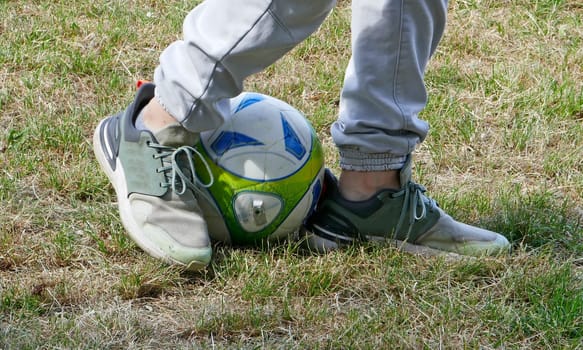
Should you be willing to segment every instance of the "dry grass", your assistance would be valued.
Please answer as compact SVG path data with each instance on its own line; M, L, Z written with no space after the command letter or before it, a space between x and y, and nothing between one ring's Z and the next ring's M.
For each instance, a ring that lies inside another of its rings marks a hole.
M36 2L0 1L0 201L0 349L41 348L425 348L580 348L583 335L583 72L583 6L573 0L470 1L452 0L447 33L426 74L430 100L422 116L432 124L431 134L417 152L415 176L447 210L460 219L506 233L516 248L510 257L451 261L441 258L426 259L397 252L391 248L364 246L322 256L306 254L292 243L256 249L239 249L217 246L211 267L201 274L190 274L155 262L125 237L106 177L97 170L89 141L96 124L103 116L125 107L132 97L134 80L150 78L160 50L179 35L182 18L191 5L182 1L161 3L152 1ZM327 130L336 116L340 85L349 50L349 1L342 1L320 31L267 71L250 78L246 89L262 91L290 102L311 118L327 151L327 164L337 171L337 158Z

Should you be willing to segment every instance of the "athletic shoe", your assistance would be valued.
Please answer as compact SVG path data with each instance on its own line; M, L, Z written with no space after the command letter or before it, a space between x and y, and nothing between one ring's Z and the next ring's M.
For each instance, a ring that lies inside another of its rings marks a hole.
M408 157L407 163L400 173L402 188L398 190L382 190L366 201L350 201L343 198L338 189L337 180L327 168L325 176L325 191L316 211L305 224L306 242L309 249L319 252L325 252L347 245L363 241L379 242L393 244L404 250L425 255L434 255L446 252L475 256L494 255L509 251L510 245L505 237L497 233L455 221L439 207L435 201L425 196L426 191L424 187L411 181L411 157Z
M199 154L192 146L198 141L198 134L189 132L178 123L168 126L156 133L136 129L134 124L140 111L154 96L154 84L144 84L139 89L134 101L125 111L102 120L97 127L93 137L94 151L101 167L108 177L116 192L121 220L130 237L146 252L168 263L182 265L191 270L203 268L211 261L212 249L205 222L193 192L198 181L193 166L193 157Z

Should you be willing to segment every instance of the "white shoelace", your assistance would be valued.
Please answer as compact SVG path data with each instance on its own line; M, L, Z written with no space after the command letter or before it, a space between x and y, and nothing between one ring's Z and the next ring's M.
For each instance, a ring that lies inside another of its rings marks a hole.
M433 210L438 204L432 199L425 196L426 188L423 186L413 182L409 181L405 187L400 191L393 194L392 197L399 197L404 195L405 197L398 223L395 230L395 239L405 222L406 217L408 217L408 224L407 237L409 237L413 226L416 222L425 218L427 214L427 209ZM419 214L418 205L421 211ZM427 202L423 199L427 198Z
M149 146L157 149L161 152L153 157L162 160L165 165L157 169L157 172L166 172L171 171L170 182L162 183L161 186L166 187L171 187L172 190L179 195L184 194L188 188L193 190L197 190L199 186L206 188L212 186L214 182L214 178L209 165L205 159L198 150L190 146L183 146L176 148L161 145L154 143L150 143ZM206 183L202 181L195 170L194 161L196 156L204 166L210 180ZM186 173L182 168L185 164L179 163L178 158L182 155L187 161ZM169 156L170 161L167 160Z

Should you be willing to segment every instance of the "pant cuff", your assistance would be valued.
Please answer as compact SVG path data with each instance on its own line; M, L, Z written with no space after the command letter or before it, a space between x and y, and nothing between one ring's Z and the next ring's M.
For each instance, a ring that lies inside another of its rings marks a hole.
M359 171L378 171L397 170L402 169L405 164L407 159L407 155L401 156L385 153L364 153L357 150L349 149L339 149L340 161L340 166L342 170Z

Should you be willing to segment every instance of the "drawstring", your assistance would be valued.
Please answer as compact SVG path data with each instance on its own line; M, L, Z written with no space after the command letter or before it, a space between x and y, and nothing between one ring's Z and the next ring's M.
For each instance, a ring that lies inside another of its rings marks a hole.
M170 157L170 164L164 166L157 169L157 172L164 172L171 171L171 179L170 183L161 183L161 187L171 187L172 190L179 195L184 194L188 188L196 190L198 185L208 189L214 182L214 178L209 165L203 156L195 148L188 146L182 146L176 149L174 148L153 143L148 145L161 151L153 157L157 159L161 158L164 164L167 164L166 157ZM195 157L199 158L209 176L209 182L203 183L196 173L194 162ZM187 164L178 161L180 156L184 156L187 160ZM181 168L186 166L186 172Z
M398 223L394 233L394 238L396 238L408 216L408 224L407 237L409 237L411 231L414 223L425 218L427 213L427 207L433 211L437 204L433 199L428 198L423 194L427 191L425 187L416 183L409 181L401 191L397 192L392 195L393 198L402 196L403 194L405 196Z

